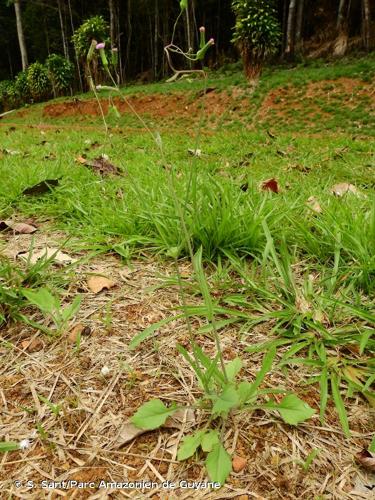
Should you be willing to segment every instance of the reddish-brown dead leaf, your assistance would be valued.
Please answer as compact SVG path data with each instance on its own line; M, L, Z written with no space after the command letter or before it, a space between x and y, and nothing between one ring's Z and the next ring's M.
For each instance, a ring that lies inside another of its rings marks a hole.
M375 472L375 456L367 450L364 448L361 452L356 455L357 462L361 465L372 472Z
M276 179L272 178L266 180L261 183L261 190L266 191L271 191L275 193L279 193L280 191L279 185Z
M99 276L91 276L87 281L87 285L90 290L91 291L96 294L100 292L105 289L109 290L109 289L114 287L116 283L113 281L105 277Z
M247 460L243 457L237 456L237 455L233 457L232 464L233 471L237 473L242 471L246 466L247 464Z
M77 162L90 168L95 172L103 176L108 175L117 175L121 173L121 170L116 166L112 164L107 156L103 154L96 158L92 160L88 159L83 156L78 156L76 159Z
M70 331L68 337L69 342L74 343L76 343L78 339L78 338L82 333L85 328L85 326L81 323L79 323L73 327Z
M27 339L22 341L21 344L21 349L22 349L30 353L39 351L43 348L43 344L42 340L38 338L33 338L35 339Z

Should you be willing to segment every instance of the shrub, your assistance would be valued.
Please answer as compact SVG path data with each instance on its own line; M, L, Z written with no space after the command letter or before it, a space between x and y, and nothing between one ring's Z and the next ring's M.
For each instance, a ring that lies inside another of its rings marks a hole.
M87 53L91 43L92 39L96 39L99 42L104 42L108 40L108 30L109 28L107 23L102 16L94 16L85 21L75 32L72 38L73 42L76 52L79 57L85 57Z
M281 32L277 17L274 0L233 0L231 5L236 16L236 23L234 29L234 35L232 41L239 46L242 55L246 77L250 80L259 75L266 58L276 52L280 44Z
M14 108L17 104L17 94L15 86L14 81L8 80L4 80L0 82L0 106L1 110L6 110Z
M31 97L30 87L29 86L27 76L27 70L23 71L22 71L16 76L14 84L16 91L18 95L19 105L24 104L24 103L29 101Z
M29 66L27 74L27 82L33 99L39 101L49 97L51 90L51 84L46 66L39 62L35 62Z
M72 83L74 76L74 68L72 63L63 57L59 55L55 54L51 54L47 59L45 64L47 68L49 77L53 88L55 92L62 93L68 89Z

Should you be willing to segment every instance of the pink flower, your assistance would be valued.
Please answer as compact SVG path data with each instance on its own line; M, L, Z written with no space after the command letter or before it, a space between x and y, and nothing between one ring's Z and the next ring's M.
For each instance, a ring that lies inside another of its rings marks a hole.
M98 43L96 46L97 51L98 50L103 49L105 48L105 44L104 42L100 42L102 43Z
M213 45L214 45L215 42L213 38L211 38L208 42L208 44Z
M205 28L206 27L202 26L199 28L199 30L201 33L205 32Z

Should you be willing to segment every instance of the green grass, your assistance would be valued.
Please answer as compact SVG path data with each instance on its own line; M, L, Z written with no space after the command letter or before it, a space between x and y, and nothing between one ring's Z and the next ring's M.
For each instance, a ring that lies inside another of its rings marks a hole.
M212 296L220 295L213 306L218 326L236 322L251 343L251 330L262 322L269 323L275 341L293 346L290 356L284 357L282 364L305 363L324 374L319 380L322 390L321 412L323 416L329 392L333 397L346 433L348 428L339 389L341 379L346 381L349 393L357 390L369 398L370 383L354 381L348 366L355 367L366 381L373 370L368 359L373 352L375 252L375 205L374 184L375 153L371 138L375 133L374 115L365 96L354 96L351 108L344 93L329 102L321 95L306 100L306 84L330 79L320 87L330 93L339 77L356 78L365 82L375 76L375 61L373 56L362 59L329 64L270 69L266 70L245 114L232 118L228 112L212 126L205 115L199 145L203 156L192 159L187 150L195 148L195 126L191 120L178 117L155 124L161 133L165 158L161 158L158 146L132 115L126 114L117 122L110 116L110 136L106 137L99 118L45 118L42 114L43 105L33 106L25 116L7 116L0 129L3 154L1 161L0 218L33 217L40 223L46 222L46 230L60 229L80 238L75 247L102 252L114 252L126 259L145 251L168 258L188 256L187 244L170 187L170 177L182 207L188 236L195 252L202 247L203 259L208 266ZM288 116L259 119L256 111L269 90L288 87L290 110ZM125 89L126 94L184 92L191 96L202 88L202 81L184 81L169 85L163 83ZM83 152L91 159L103 153L121 169L122 175L104 178L75 161ZM210 77L208 84L231 91L235 84L246 86L242 75L223 71ZM24 196L23 190L43 180L60 178L59 186L50 193L39 196ZM354 184L363 194L336 198L329 192L332 185L342 182ZM259 184L272 176L279 180L280 194L259 191ZM313 195L319 202L323 213L314 213L305 203ZM364 357L360 360L346 351L353 343ZM203 306L189 310L193 316L208 315ZM190 293L200 293L193 285ZM273 139L266 131L273 130Z

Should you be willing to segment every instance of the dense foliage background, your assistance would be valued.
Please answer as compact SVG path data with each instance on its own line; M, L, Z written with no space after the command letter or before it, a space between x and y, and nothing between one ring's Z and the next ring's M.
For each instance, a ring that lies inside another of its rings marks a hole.
M22 68L22 64L15 12L19 8L24 36L27 60L29 64L36 61L43 62L52 54L60 54L73 63L76 71L75 86L79 86L78 63L72 40L73 32L89 17L101 15L108 24L108 37L119 50L120 80L139 79L146 81L164 77L168 71L162 48L170 41L174 23L180 11L180 2L176 0L85 0L0 0L0 80L14 78ZM276 18L281 34L277 54L288 60L304 56L323 57L334 54L341 55L349 50L370 50L374 44L373 36L375 8L372 0L282 0L267 2L256 0L245 0L233 2L229 0L190 0L176 31L176 42L186 49L190 46L196 48L199 41L198 26L205 25L208 36L215 37L215 47L210 53L206 63L214 68L239 58L240 48L233 44L233 31L236 21L232 3L242 4L242 10L268 4L275 8Z

